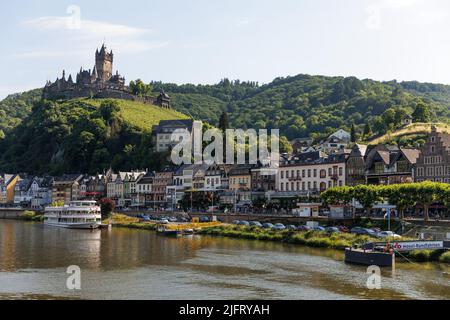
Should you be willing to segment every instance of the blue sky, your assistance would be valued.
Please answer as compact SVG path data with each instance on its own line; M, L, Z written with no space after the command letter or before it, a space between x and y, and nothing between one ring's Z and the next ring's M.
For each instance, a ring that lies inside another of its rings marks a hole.
M351 76L381 80L415 80L450 84L450 2L445 0L219 0L182 0L77 1L45 0L39 1L25 0L2 2L0 13L0 56L1 60L0 85L0 99L10 93L43 86L46 80L55 80L65 68L67 73L76 73L80 67L93 68L95 50L104 41L115 53L114 67L129 80L140 78L147 82L153 80L181 83L216 83L223 77L267 83L279 76L295 75L300 73Z

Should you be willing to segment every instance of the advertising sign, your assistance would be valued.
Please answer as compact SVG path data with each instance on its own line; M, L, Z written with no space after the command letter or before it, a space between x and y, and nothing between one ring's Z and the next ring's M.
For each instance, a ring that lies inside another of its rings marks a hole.
M395 242L393 246L395 250L402 251L406 251L422 249L443 249L444 245L443 241L413 241L409 242Z

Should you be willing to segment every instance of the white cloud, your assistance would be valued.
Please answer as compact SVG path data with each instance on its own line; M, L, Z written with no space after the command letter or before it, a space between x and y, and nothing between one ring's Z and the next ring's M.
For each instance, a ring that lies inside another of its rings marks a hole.
M27 51L14 54L13 56L17 58L51 58L67 56L77 56L89 54L96 48L104 42L117 53L124 54L131 54L143 52L164 47L169 45L169 41L156 41L148 38L156 32L150 29L134 27L121 24L116 24L105 22L80 19L75 21L73 16L46 16L22 22L22 25L36 33L45 33L45 39L49 39L49 32L51 35L52 42L43 40L41 49L34 47Z
M51 31L62 31L67 30L83 34L86 36L90 36L95 37L102 36L107 38L111 37L136 37L146 35L152 33L153 30L128 26L119 24L115 24L90 20L80 20L79 27L72 27L72 17L41 17L36 19L25 21L24 25L38 30Z

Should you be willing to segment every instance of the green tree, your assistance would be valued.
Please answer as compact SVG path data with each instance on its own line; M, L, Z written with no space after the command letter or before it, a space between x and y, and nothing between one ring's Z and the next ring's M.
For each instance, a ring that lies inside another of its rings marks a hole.
M112 199L108 198L104 198L100 200L101 213L103 217L107 217L114 211L115 207L115 203Z
M109 100L107 100L102 102L100 106L99 111L102 117L105 121L110 121L114 115L118 113L121 110L117 101Z
M225 132L225 130L229 129L229 121L227 112L223 112L220 117L219 122L219 129L223 130L221 131L224 132Z
M413 199L418 203L423 204L424 208L424 220L429 222L429 209L432 203L439 199L439 190L440 186L437 184L432 182L424 182L413 185L416 187L412 190L413 192Z
M366 123L364 128L364 132L363 133L365 138L367 138L373 135L372 129L369 123Z
M382 199L380 192L380 190L378 186L368 185L357 185L353 190L353 195L356 200L362 205L365 210L365 211L368 215L374 204L381 201Z
M412 115L414 121L417 122L422 122L426 123L431 121L431 114L430 107L422 102L421 102L419 103L418 103Z
M357 134L356 127L355 129L355 125L356 124L352 123L351 130L351 142L356 143L358 139Z
M140 79L138 79L138 80L130 82L130 89L134 95L140 96L144 96L149 95L152 91L153 89L151 84L146 84Z
M321 194L321 198L326 204L331 205L348 205L352 202L353 198L353 193L354 189L350 187L346 186L341 187L329 188Z
M280 152L281 153L283 153L292 154L293 150L292 146L288 139L284 136L280 136L279 142Z
M404 219L404 212L407 208L412 207L416 205L416 201L414 195L416 186L412 184L401 184L395 185L385 186L381 188L381 194L387 199L390 204L395 205L399 213L401 219Z

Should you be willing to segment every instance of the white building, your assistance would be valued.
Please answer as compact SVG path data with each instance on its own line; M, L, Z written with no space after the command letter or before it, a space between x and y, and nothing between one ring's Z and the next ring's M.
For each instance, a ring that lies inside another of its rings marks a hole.
M156 152L162 152L167 151L179 142L177 141L172 141L171 139L172 133L176 130L181 129L185 129L190 132L192 141L196 138L194 128L199 128L199 132L202 133L202 122L191 119L184 119L182 120L161 120L160 123L152 128L152 133L156 146Z
M328 137L326 141L321 145L321 150L325 151L326 152L332 152L338 150L342 150L346 148L349 144L351 140L351 134L347 132L344 130L340 129Z
M276 187L278 192L296 192L303 194L309 192L320 193L332 187L341 186L345 186L345 177L346 161L347 155L343 154L324 156L320 156L319 152L317 158L305 160L303 159L294 159L286 163L280 165L276 179Z

